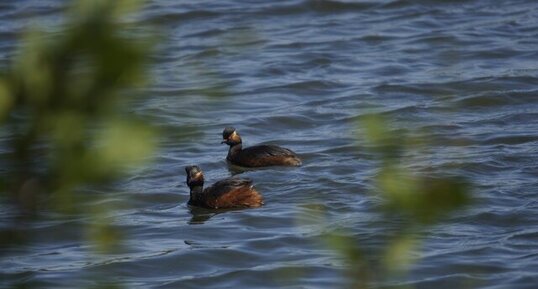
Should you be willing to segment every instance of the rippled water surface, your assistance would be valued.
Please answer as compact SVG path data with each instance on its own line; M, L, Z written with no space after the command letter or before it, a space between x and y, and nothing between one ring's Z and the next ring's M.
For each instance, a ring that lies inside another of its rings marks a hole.
M113 279L133 288L335 288L345 283L342 260L319 241L320 227L307 225L313 203L326 209L329 225L346 228L369 248L376 248L384 234L398 223L382 219L378 213L378 200L368 193L377 169L375 158L365 149L366 143L357 133L359 116L378 111L408 129L429 130L437 139L432 149L414 158L410 170L463 173L475 184L473 205L424 232L421 260L412 267L411 274L391 285L405 284L422 288L538 288L538 3L534 1L443 0L395 1L156 1L146 4L139 21L156 26L163 37L154 57L153 84L148 90L149 98L133 104L132 112L148 117L161 129L160 148L154 164L113 187L130 201L113 212L111 218L124 232L125 251L89 258L90 245L76 228L88 220L49 221L27 224L38 240L1 259L1 288L30 281L42 288L72 288L74 283L89 287L100 272L112 273ZM221 130L230 124L237 127L247 145L270 141L293 149L303 157L303 167L253 170L241 174L253 178L267 205L258 209L214 213L188 209L183 166L196 163L205 170L208 183L231 174L224 159L228 148L220 144ZM62 1L5 1L0 4L0 62L5 68L18 43L18 34L33 23L53 27L61 22ZM9 218L10 208L2 208L0 215ZM106 202L115 205L115 197Z

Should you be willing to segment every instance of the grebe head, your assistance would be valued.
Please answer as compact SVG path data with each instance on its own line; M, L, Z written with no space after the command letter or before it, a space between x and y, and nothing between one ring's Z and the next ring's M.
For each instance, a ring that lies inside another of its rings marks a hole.
M187 185L191 188L195 186L202 186L204 183L204 176L202 170L197 166L186 166L185 169L187 176Z
M230 146L231 146L242 143L241 137L239 135L234 127L226 127L223 131L222 136L223 134L223 141L220 143L224 143Z

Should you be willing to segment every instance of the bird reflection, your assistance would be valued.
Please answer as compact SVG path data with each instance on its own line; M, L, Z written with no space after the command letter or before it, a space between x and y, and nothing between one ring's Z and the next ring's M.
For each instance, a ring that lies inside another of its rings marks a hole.
M203 224L210 219L217 215L219 215L223 213L230 212L238 211L246 209L247 208L237 208L215 209L209 209L200 207L192 206L188 206L191 214L191 218L188 222L188 224L192 225L196 225Z
M194 225L199 224L203 224L208 220L221 212L215 210L211 210L199 207L189 206L189 209L191 214L191 218L188 222L188 224Z
M236 165L229 161L226 161L228 169L228 170L232 176L238 175L251 170L255 170L256 169L246 168L248 167L243 167Z

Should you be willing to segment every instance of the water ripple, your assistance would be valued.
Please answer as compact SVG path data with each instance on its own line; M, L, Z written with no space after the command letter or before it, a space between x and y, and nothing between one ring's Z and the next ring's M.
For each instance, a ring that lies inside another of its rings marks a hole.
M345 285L345 261L322 244L321 237L336 226L349 231L376 261L383 257L378 250L402 226L402 219L384 218L379 211L382 199L370 193L378 169L376 156L360 133L362 118L377 112L390 119L394 134L408 131L427 132L430 150L406 153L413 160L402 167L422 173L463 174L476 184L471 205L424 232L421 258L406 275L375 286L386 287L406 285L421 288L534 288L538 281L537 230L533 229L538 219L538 148L538 78L537 59L538 7L533 1L408 0L352 1L295 0L276 3L264 1L183 1L153 0L146 4L139 20L156 26L166 39L152 58L155 84L145 90L150 98L132 102L132 111L158 126L161 134L154 162L111 188L88 191L88 195L119 191L99 205L117 207L110 219L125 236L122 252L91 259L92 248L80 228L94 222L76 215L66 220L52 215L28 225L28 231L39 239L19 250L8 251L0 261L3 284L34 282L44 288L71 288L74 281L89 287L94 285L93 275L109 271L128 288L275 288L333 288ZM208 184L235 173L252 178L267 202L261 209L210 211L187 207L188 194L183 167L187 164L198 164L205 170ZM227 147L220 144L222 128L231 125L237 126L246 144L275 143L294 149L304 160L303 167L242 170L226 164ZM0 2L0 67L5 67L18 44L16 40L35 15L44 18L44 27L53 27L62 21L63 4L57 0L48 0L30 5L27 1ZM14 209L6 205L0 211L4 220L17 219ZM11 135L2 133L0 143L10 142ZM316 225L322 211L325 218L323 226Z

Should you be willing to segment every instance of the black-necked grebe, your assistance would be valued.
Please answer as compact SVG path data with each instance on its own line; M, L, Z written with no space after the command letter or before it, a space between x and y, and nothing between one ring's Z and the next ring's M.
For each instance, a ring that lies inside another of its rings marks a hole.
M228 178L218 181L208 188L203 189L204 181L204 174L198 166L187 166L185 168L187 175L187 184L190 189L190 197L188 203L189 205L203 207L212 209L258 207L263 204L262 196L253 187L251 179L237 178Z
M242 140L235 128L231 127L226 127L223 132L223 139L222 143L225 143L230 146L227 157L227 159L234 164L246 167L284 166L300 166L302 163L299 157L291 150L274 145L258 145L245 148L242 147Z

